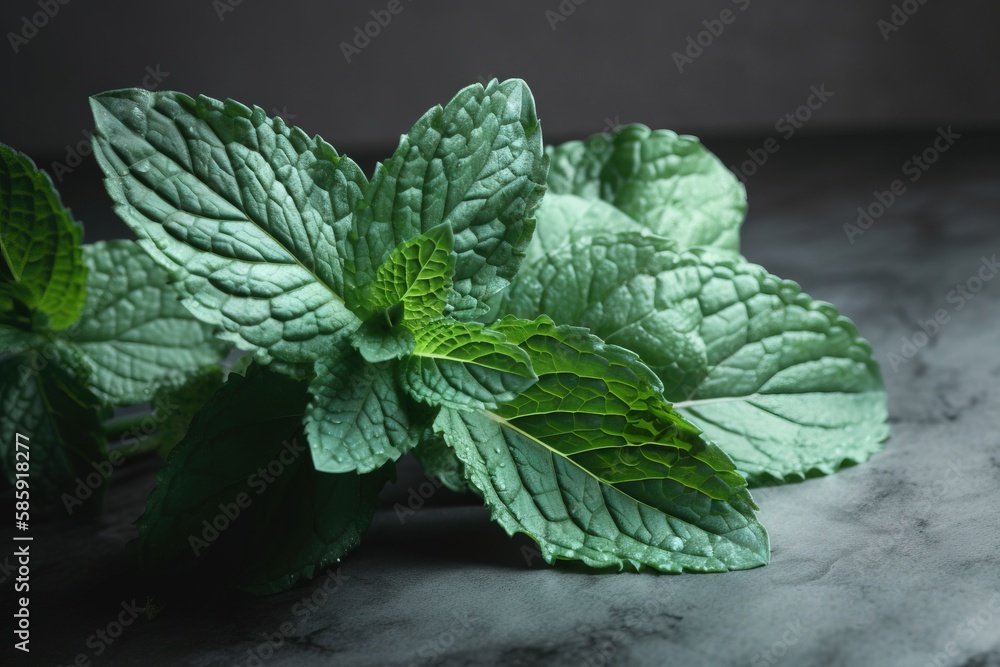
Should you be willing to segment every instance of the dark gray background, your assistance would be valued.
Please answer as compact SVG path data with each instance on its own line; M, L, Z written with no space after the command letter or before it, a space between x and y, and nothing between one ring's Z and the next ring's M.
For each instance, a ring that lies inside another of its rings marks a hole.
M886 42L876 22L890 17L892 2L805 0L784 3L761 0L676 0L669 2L562 1L576 10L552 30L546 11L559 11L560 0L493 2L399 0L403 10L348 64L339 46L389 1L320 3L297 0L195 0L144 2L71 0L15 55L7 33L21 30L23 17L39 12L38 0L5 0L0 5L0 83L5 94L0 110L0 139L42 159L62 153L91 127L86 96L108 89L142 85L147 65L169 73L160 87L233 99L284 112L308 132L321 134L338 148L362 151L390 148L420 113L482 77L523 77L534 90L546 135L553 142L601 131L607 122L638 122L708 136L772 133L775 121L805 102L810 86L825 84L834 94L802 132L907 130L952 123L967 129L994 126L1000 118L1000 87L998 83L1000 4L977 0L907 0L919 9ZM725 9L735 12L735 19L681 74L671 58ZM223 2L240 3L219 17L218 5Z

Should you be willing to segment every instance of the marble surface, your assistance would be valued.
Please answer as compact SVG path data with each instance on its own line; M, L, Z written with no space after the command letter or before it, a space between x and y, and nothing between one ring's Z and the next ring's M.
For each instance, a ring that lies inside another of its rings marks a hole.
M30 664L70 664L80 655L98 665L212 665L479 666L604 666L842 665L998 667L1000 657L1000 277L993 276L959 306L951 290L968 283L1000 250L1000 163L995 139L966 139L938 161L863 234L850 243L843 228L901 173L903 162L934 139L932 132L889 142L867 138L788 147L747 182L752 211L745 228L745 255L783 277L798 280L811 295L835 302L873 343L889 392L892 434L885 450L868 463L826 478L754 492L774 546L769 567L719 575L597 574L572 566L548 567L534 554L530 540L508 537L466 498L437 490L402 523L392 506L426 481L409 462L362 546L329 575L279 595L257 599L146 580L133 573L122 551L150 487L155 462L142 462L117 471L105 515L95 523L72 526L48 524L36 529L32 614L36 625ZM949 318L911 357L894 369L887 360L941 309ZM131 623L109 644L94 635L122 613ZM738 159L746 144L722 145L723 158ZM122 609L133 601L146 609L134 620Z

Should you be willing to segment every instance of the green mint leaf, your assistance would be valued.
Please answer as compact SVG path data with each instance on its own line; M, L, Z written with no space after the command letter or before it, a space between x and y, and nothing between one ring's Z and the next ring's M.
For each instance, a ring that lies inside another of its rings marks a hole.
M531 92L522 80L498 82L494 80L484 86L476 84L463 89L447 106L430 109L403 138L392 158L376 168L366 200L369 205L357 215L357 236L352 253L355 285L360 291L375 279L375 273L398 244L444 223L452 227L457 258L451 303L458 318L467 319L486 312L485 299L507 286L518 270L534 226L531 215L543 193L547 167L539 124Z
M415 412L409 398L399 387L395 379L395 365L391 363L368 364L355 350L350 350L332 364L322 360L317 363L317 373L309 388L311 399L306 412L306 434L313 453L313 461L317 470L328 472L369 472L397 459L417 444L420 430L409 418Z
M405 357L413 351L415 342L412 332L402 323L391 325L388 320L382 320L381 316L377 316L371 320L365 322L351 337L351 345L359 351L365 360L372 363L382 362Z
M0 405L4 406L0 418L0 459L5 477L13 484L16 479L17 463L30 459L29 465L31 501L46 509L60 508L73 515L83 506L84 513L93 513L101 504L90 499L91 494L101 499L109 475L101 470L111 467L96 398L73 375L35 350L0 360ZM27 459L16 447L17 433L27 437L30 454ZM79 487L85 487L89 492L86 500L77 496Z
M138 523L139 535L129 546L130 553L148 570L189 570L199 565L217 573L221 581L256 594L277 592L332 565L357 545L372 516L378 493L391 472L381 471L367 475L318 473L313 467L300 429L306 398L305 384L264 368L250 367L246 378L234 374L194 419L185 439L172 451L156 477L157 484Z
M309 364L358 326L359 320L345 305L342 245L352 225L352 214L362 201L367 182L358 166L323 142L268 116L260 109L203 97L194 99L178 93L129 89L100 94L90 100L97 128L94 138L95 154L106 175L105 184L120 216L135 230L144 249L178 276L186 305L202 320L224 328L222 337L243 349L253 351L261 363Z
M455 271L454 238L451 226L443 223L424 234L403 242L393 251L383 265L378 268L369 298L369 312L373 314L385 311L398 304L402 304L402 320L414 322L439 318L444 314L452 284L452 277Z
M81 312L85 296L84 282L86 273L81 257L82 228L63 205L50 179L25 155L0 143L0 314L14 312L16 302L45 314L51 329L62 329L73 323Z
M439 318L444 314L452 283L451 278L454 272L453 233L450 225L442 224L427 233L404 242L395 248L386 261L377 271L368 296L364 301L368 304L365 322L352 337L351 342L367 361L375 363L404 357L413 351L415 343L410 327L418 327L423 322Z
M652 131L646 125L626 125L611 134L595 135L584 141L574 141L546 149L552 161L547 183L552 193L573 194L592 200L603 200L614 205L650 231L675 241L681 249L697 246L710 246L739 253L739 230L747 210L745 188L725 166L695 138L665 130Z
M25 351L32 347L38 346L44 344L45 340L43 337L33 331L9 324L0 322L0 354L9 353L17 353Z
M419 445L413 450L413 454L426 474L436 478L447 488L457 493L463 493L474 491L466 479L465 469L452 448L448 446L443 436L432 429L427 429L421 438Z
M419 325L414 332L416 343L412 354L400 363L399 382L412 397L431 406L447 406L462 410L483 409L510 400L536 380L528 355L516 345L508 342L503 335L478 323L441 319Z
M84 310L72 333L64 341L79 351L92 371L87 379L90 387L106 405L123 405L147 401L158 387L179 384L191 374L220 361L228 347L215 338L211 327L201 322L180 302L177 290L170 284L168 272L158 265L134 242L121 240L89 244L84 247L88 294Z
M636 352L661 378L668 401L730 455L751 484L773 483L832 473L845 464L863 462L880 449L888 434L886 398L877 366L868 343L859 336L854 324L828 303L812 300L794 283L769 274L763 268L708 251L675 254L664 242L632 235L594 238L553 254L532 266L511 290L505 308L522 318L544 312L559 322L587 327L603 339Z
M193 418L222 386L224 378L222 370L215 365L200 370L189 378L183 384L172 386L162 386L154 393L151 403L154 411L153 418L157 425L156 430L152 437L156 438L156 451L163 459L184 438Z
M525 267L529 263L540 259L545 255L571 245L577 241L593 235L621 232L642 232L645 228L616 207L599 199L588 199L572 194L560 194L548 193L543 199L535 212L536 228L527 252Z
M593 567L644 565L668 572L737 570L766 564L769 557L768 537L753 513L756 508L731 460L665 403L654 375L631 352L605 344L582 329L555 325L545 317L532 322L506 318L495 326L528 352L539 378L535 384L497 409L478 413L442 409L435 425L465 465L471 484L482 494L495 519L511 534L522 531L537 541L547 563L559 558L580 560Z

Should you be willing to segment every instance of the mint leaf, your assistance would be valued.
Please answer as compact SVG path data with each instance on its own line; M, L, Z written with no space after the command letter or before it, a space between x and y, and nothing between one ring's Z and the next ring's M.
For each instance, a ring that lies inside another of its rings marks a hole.
M159 473L144 514L138 521L139 535L129 546L130 553L148 570L189 570L199 565L216 573L226 583L256 594L278 592L334 563L357 545L372 516L379 491L392 472L381 471L367 475L319 473L313 469L300 431L306 397L305 384L261 367L250 367L246 378L234 374L194 419L185 439L173 450Z
M544 314L558 323L586 327L593 323L604 325L603 333L594 328L594 333L610 343L635 351L629 344L638 344L648 351L655 347L656 355L648 359L639 355L655 372L679 352L662 345L661 341L670 331L655 321L647 322L631 312L637 305L648 311L654 308L656 275L659 270L672 267L676 257L673 242L663 238L628 232L618 234L584 238L570 246L555 250L528 264L513 286L505 292L504 313L527 319ZM610 337L618 331L608 329L604 321L636 321L635 333L628 339ZM645 277L628 282L634 277L641 274ZM595 314L585 318L593 310Z
M0 322L0 354L7 353L15 353L24 351L32 347L44 344L46 340L33 331Z
M410 356L402 362L398 381L416 399L433 406L447 406L459 409L483 409L511 399L534 382L535 378L528 355L514 344L509 343L503 335L478 323L459 322L451 319L440 319L417 327L414 333L416 344Z
M694 137L663 130L654 131L643 125L634 124L622 127L611 134L595 135L584 141L572 141L546 150L552 162L548 178L549 189L556 194L573 194L592 200L603 200L612 204L650 231L674 241L682 249L698 246L710 246L739 253L739 230L747 210L745 188L725 166Z
M266 116L261 109L204 97L194 99L178 93L131 89L104 93L91 99L97 130L94 136L95 154L106 175L105 183L120 216L135 230L144 249L178 276L186 305L203 321L223 327L222 337L243 349L253 351L261 363L310 364L358 326L359 320L344 304L344 269L341 248L350 229L353 211L360 205L367 182L359 167L321 140Z
M844 465L864 461L880 449L888 434L886 399L877 364L853 323L827 303L810 299L794 282L782 280L762 268L705 250L676 255L663 241L626 234L610 237L597 237L555 253L532 265L509 293L508 311L523 318L545 312L558 322L585 326L607 341L635 351L659 376L675 409L696 424L728 453L753 485L832 473Z
M64 341L81 353L92 372L87 379L91 388L105 404L123 405L148 401L156 388L181 383L191 374L219 361L226 354L227 346L216 340L211 327L200 322L180 303L178 292L169 282L169 275L133 242L121 240L84 245L88 295L84 310L72 334Z
M382 362L405 357L413 351L415 342L412 332L404 325L400 323L392 324L391 319L387 318L383 321L377 316L362 325L352 336L351 343L354 348L359 351L365 360L372 363Z
M530 217L544 190L547 162L544 156L540 127L530 90L522 80L469 85L444 107L437 106L426 113L402 139L392 158L376 168L366 199L368 206L357 215L357 239L352 249L354 286L361 292L375 277L375 273L399 244L444 223L452 227L457 258L452 299L456 317L467 319L486 312L483 301L506 286L517 272L535 224Z
M385 311L399 304L403 306L402 321L416 322L439 318L444 314L452 284L452 277L455 271L454 238L452 228L446 224L442 224L422 235L403 242L393 251L383 265L378 268L368 301L370 313Z
M165 458L169 453L186 435L192 419L223 385L223 373L218 366L208 366L187 379L183 384L172 386L162 386L154 393L151 403L154 411L153 418L158 424L157 429L153 436L156 440L156 450L160 457Z
M429 428L422 436L419 445L413 450L413 454L426 474L436 478L447 488L457 493L463 493L474 491L466 479L465 469L452 448L448 446L443 436Z
M101 472L102 464L111 467L107 462L108 454L96 398L69 372L45 358L37 350L0 359L0 405L4 406L0 418L0 459L5 477L13 484L16 479L17 463L26 459L17 456L16 441L17 433L27 436L30 449L29 464L31 500L44 508L63 508L72 513L80 502L75 488L84 484L83 479L96 475L100 486L85 482L99 499L106 485L107 475ZM87 502L86 507L93 511L100 503Z
M416 445L420 432L418 426L411 423L410 415L414 410L410 400L397 384L394 375L396 366L392 363L367 364L356 351L350 350L332 364L322 360L317 364L317 375L308 388L311 398L306 414L306 434L312 450L314 464L317 470L328 472L368 472L378 468L388 461L394 461Z
M366 320L352 338L352 345L360 351L365 360L373 363L402 358L413 351L415 344L414 337L409 327L419 327L422 322L441 317L445 312L454 272L453 234L450 226L443 224L422 235L401 243L377 271L367 299Z
M27 156L0 143L0 259L0 314L12 313L15 302L23 304L29 310L36 310L47 315L49 328L62 329L74 322L82 309L85 295L84 283L86 272L81 259L82 228L63 205L50 179Z
M593 235L620 232L642 232L645 228L616 207L599 199L588 199L572 194L559 194L549 193L543 199L535 212L536 228L527 252L525 264L538 260L547 254L571 245L575 242Z
M697 429L674 412L664 400L654 375L631 352L607 345L578 327L557 327L544 317L532 323L505 317L496 327L528 352L539 379L532 387L493 410L469 413L443 408L434 425L465 465L470 483L482 494L494 517L508 533L525 532L539 543L544 560L575 559L594 567L648 565L662 571L719 571L752 568L768 562L768 536L753 514L755 507L735 466L721 450L701 438Z

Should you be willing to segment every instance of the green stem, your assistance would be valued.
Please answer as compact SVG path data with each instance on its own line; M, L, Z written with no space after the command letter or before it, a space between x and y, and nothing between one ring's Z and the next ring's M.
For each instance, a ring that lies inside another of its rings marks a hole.
M147 412L137 414L123 417L105 422L104 427L105 435L109 441L118 441L134 429L141 435L141 425L144 420L151 417L153 413Z
M113 447L114 451L119 451L126 460L138 458L156 450L159 444L159 439L155 437L156 432L146 433L142 428L142 424L153 416L152 413L146 412L117 419L104 423L105 436L111 445L126 439L128 443Z

